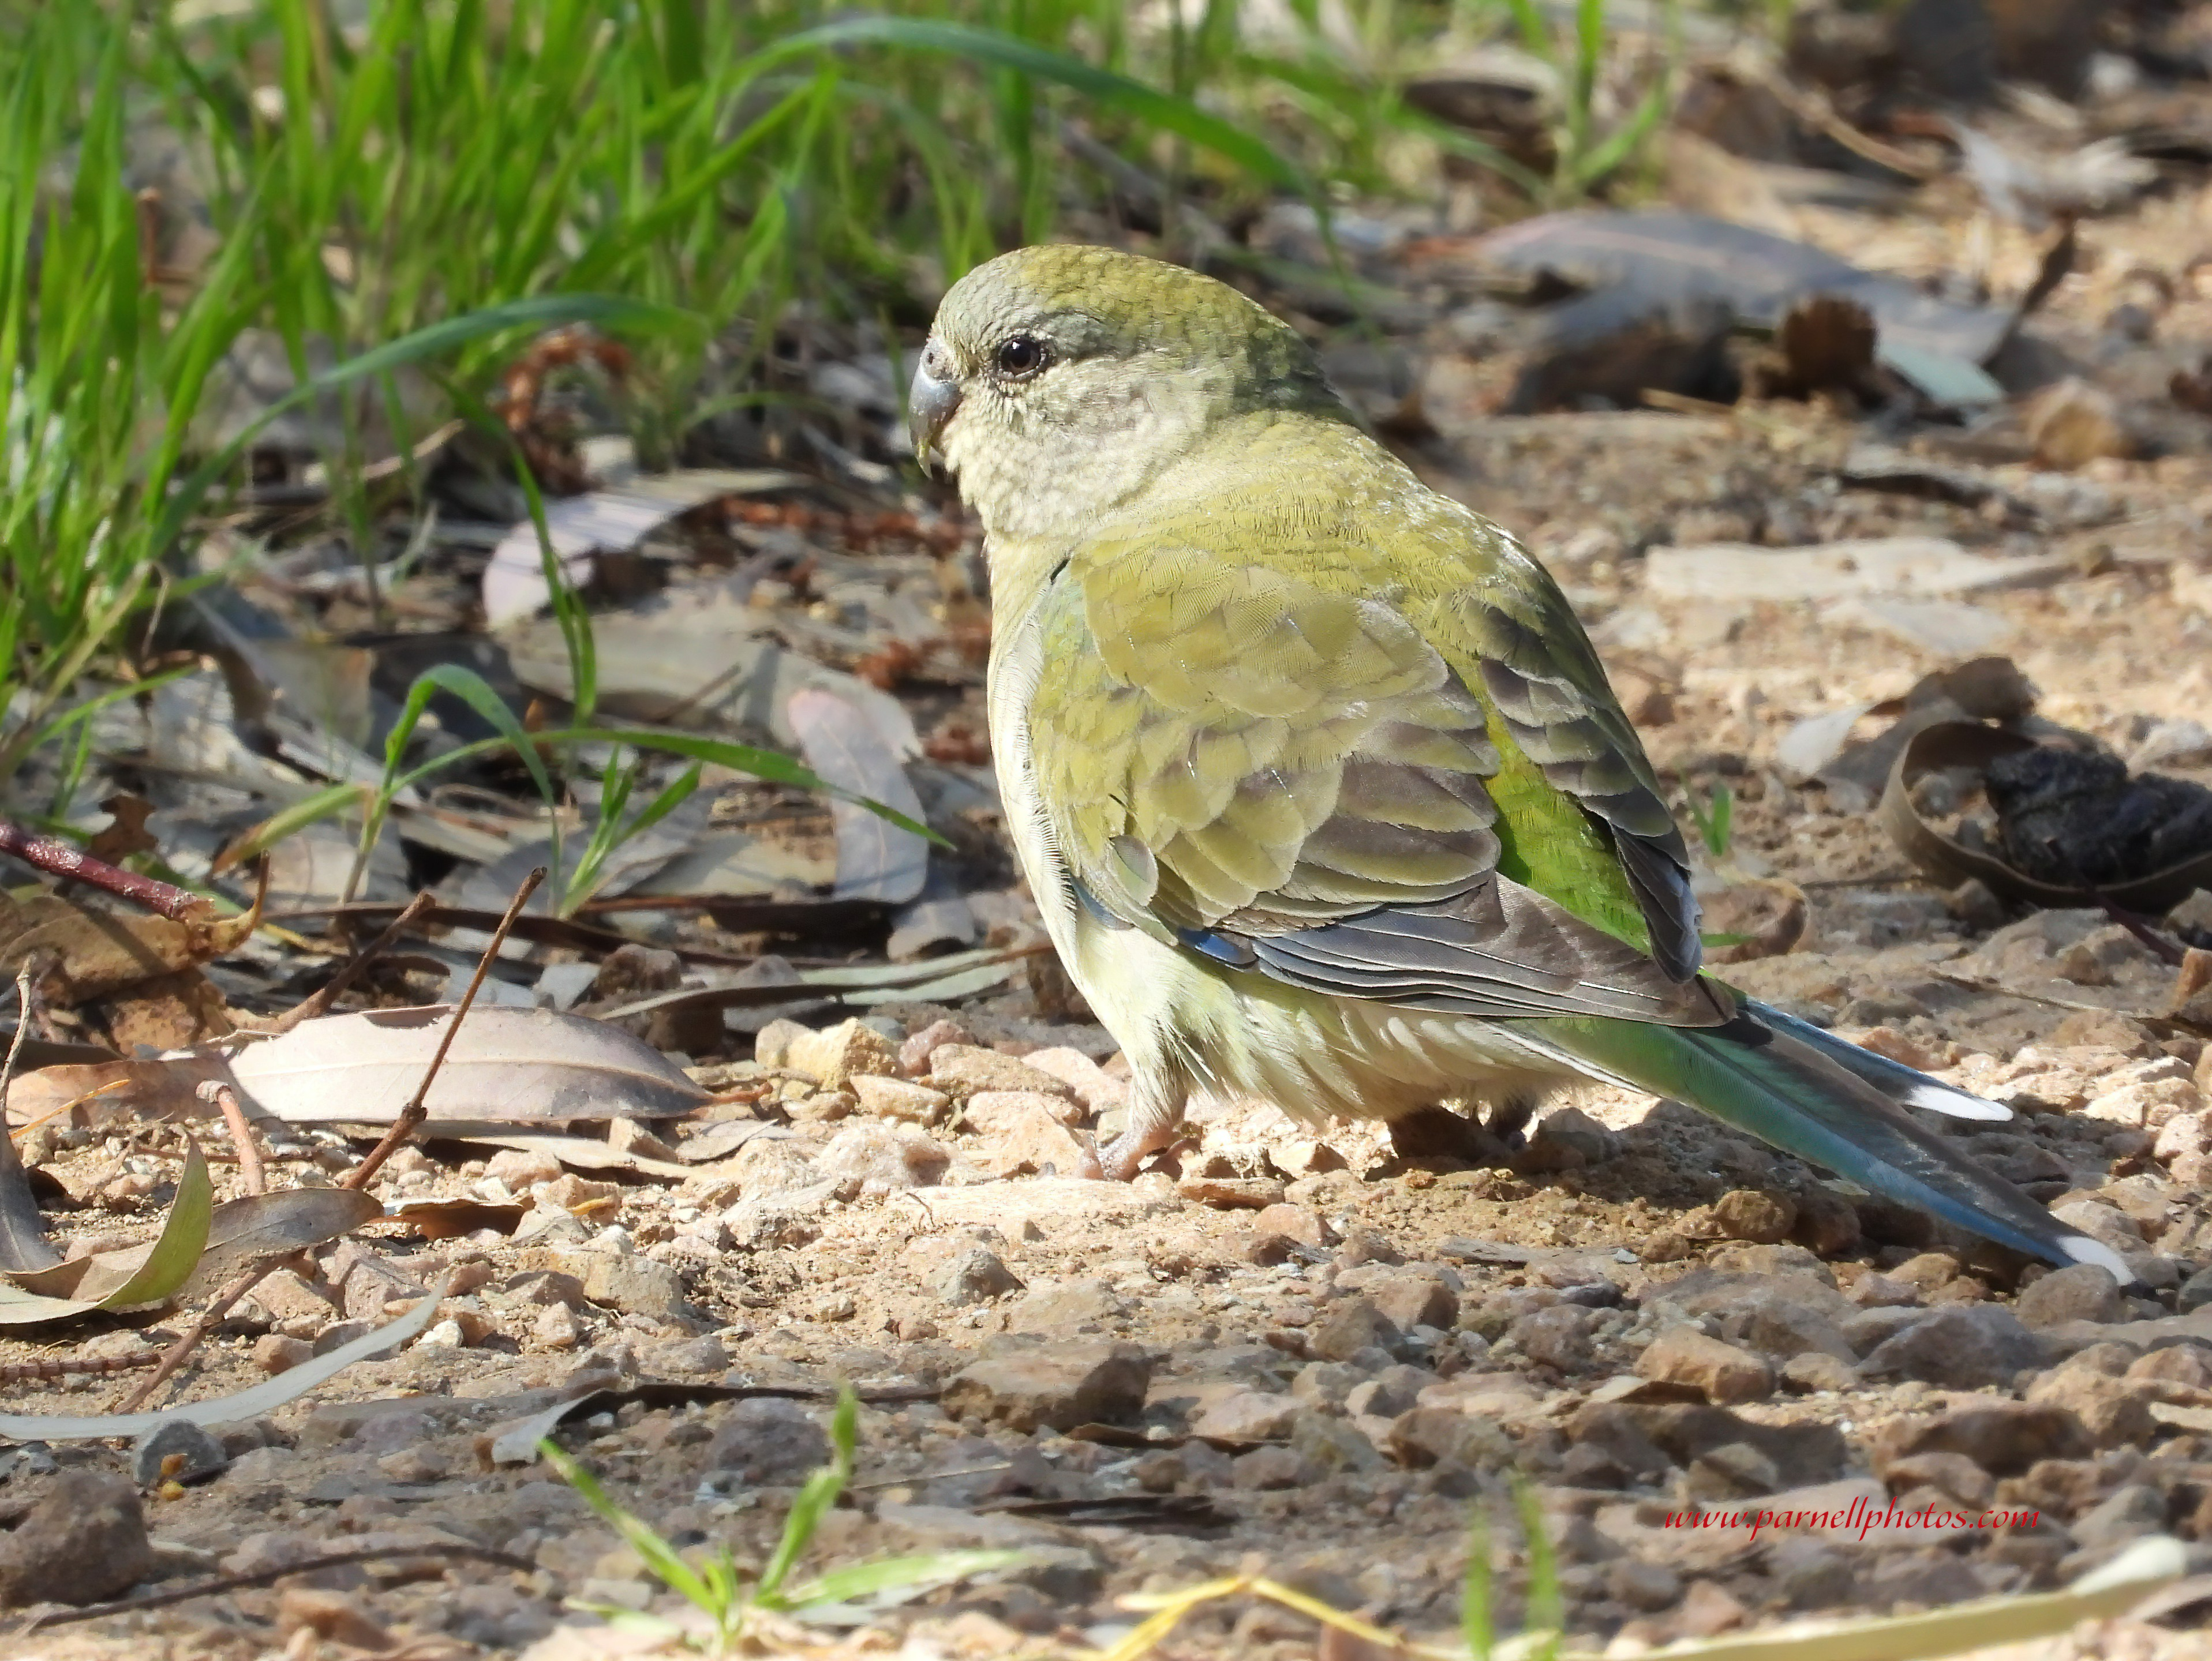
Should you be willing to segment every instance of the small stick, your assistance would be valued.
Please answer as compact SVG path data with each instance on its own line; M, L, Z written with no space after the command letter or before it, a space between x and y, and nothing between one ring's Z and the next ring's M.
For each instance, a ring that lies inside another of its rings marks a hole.
M380 1547L349 1550L249 1572L228 1575L145 1596L37 1616L22 1628L24 1632L167 1606L204 1597L264 1585L291 1575L368 1562L434 1555L482 1561L526 1573L535 1568L535 1562L507 1551L459 1541L447 1541L432 1547Z
M386 1134L337 1185L362 1190L427 1117L425 1100L455 1037L511 928L532 895L548 874L545 867L538 867L524 879L483 953L469 984L416 1089Z
M513 923L547 873L542 866L526 876L490 941L416 1091L386 1136L338 1185L359 1189L366 1185L426 1116L423 1102L457 1032ZM142 1405L180 1366L231 1306L283 1259L272 1257L246 1269L224 1287L190 1327L164 1355L155 1373L117 1411L127 1414Z
M204 897L173 885L134 873L94 858L60 839L33 834L9 821L0 820L0 853L11 854L41 871L77 881L137 902L168 918L181 921L209 904Z
M223 1288L181 1337L162 1354L153 1375L137 1388L116 1411L129 1414L143 1405L182 1365L213 1327L240 1298L283 1261L283 1258L270 1258L243 1271Z
M378 936L340 968L333 979L293 1009L258 1030L271 1036L289 1033L306 1020L323 1016L374 960L388 948L436 903L430 891L420 891Z
M6 1104L14 1074L31 1024L33 996L32 959L27 955L19 968L15 982L19 1002L19 1021L7 1052L4 1064L0 1064L0 1126L4 1126Z
M258 1147L234 1087L217 1080L204 1080L198 1088L198 1099L215 1104L222 1114L236 1151L244 1192L249 1196L261 1196L267 1192L265 1170Z
M0 1364L0 1385L51 1380L65 1376L111 1373L155 1365L161 1352L151 1348L128 1355L100 1356L59 1356L34 1361Z

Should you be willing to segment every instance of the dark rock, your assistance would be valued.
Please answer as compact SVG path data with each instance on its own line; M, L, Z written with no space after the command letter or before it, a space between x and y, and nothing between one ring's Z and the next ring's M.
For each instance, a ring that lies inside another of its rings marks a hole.
M1151 1369L1149 1356L1140 1347L1126 1343L1085 1343L1059 1344L1004 1355L975 1363L947 1383L940 1404L955 1418L975 1415L1026 1434L1042 1427L1063 1431L1085 1422L1129 1423L1143 1410Z
M1623 1480L1665 1477L1674 1467L1668 1455L1647 1435L1627 1408L1613 1403L1591 1403L1577 1409L1569 1421L1565 1430L1571 1445L1569 1458L1579 1454L1602 1456L1616 1475L1606 1486L1619 1486Z
M1404 1341L1400 1329L1368 1298L1357 1296L1338 1301L1310 1330L1307 1337L1307 1352L1320 1360L1342 1362L1363 1349L1377 1349L1395 1354Z
M2032 1329L2043 1329L2076 1320L2106 1324L2124 1319L2127 1310L2117 1281L2106 1268L2093 1264L2080 1264L2047 1274L2021 1292L2014 1310L2023 1325Z
M1680 1599L1683 1586L1680 1575L1665 1565L1625 1557L1613 1562L1607 1573L1607 1591L1614 1598L1631 1608L1650 1614L1674 1608Z
M1793 1609L1803 1610L1830 1607L1856 1600L1856 1579L1850 1558L1833 1546L1812 1537L1783 1535L1768 1549L1767 1567L1769 1576Z
M1927 1452L1957 1452L1993 1475L2002 1476L2025 1471L2039 1460L2081 1458L2094 1451L2093 1441L2076 1415L2061 1406L1992 1399L1948 1408L1936 1415L1896 1418L1881 1427L1874 1437L1873 1455L1876 1472L1885 1472L1892 1463Z
M1389 1452L1403 1464L1416 1468L1443 1464L1474 1470L1504 1469L1516 1464L1517 1450L1515 1441L1491 1418L1467 1414L1450 1407L1416 1407L1394 1420L1387 1440Z
M1892 1461L1883 1469L1883 1480L1894 1494L1921 1487L1933 1488L1966 1507L1978 1510L1986 1507L1995 1492L1996 1480L1977 1463L1957 1452L1936 1451L1921 1452Z
M1730 1343L1784 1359L1808 1352L1821 1352L1844 1361L1855 1361L1857 1354L1836 1319L1785 1292L1763 1288L1749 1291L1740 1300L1713 1312L1719 1316L1720 1337Z
M2133 1483L2124 1486L2073 1521L2068 1528L2080 1549L2096 1549L2118 1545L2140 1537L2163 1530L2166 1525L2166 1504L2158 1489L2147 1484Z
M1626 1404L1621 1409L1649 1440L1675 1464L1685 1466L1730 1443L1747 1443L1772 1463L1780 1487L1796 1488L1833 1480L1843 1472L1848 1453L1843 1434L1831 1424L1761 1425L1722 1407L1671 1403L1650 1405Z
M1531 1359L1565 1373L1577 1373L1589 1366L1595 1355L1591 1338L1597 1312L1576 1304L1561 1303L1528 1312L1516 1318L1510 1330L1511 1337Z
M1995 1306L1976 1305L1941 1307L1881 1343L1862 1363L1861 1373L1869 1377L1901 1376L1954 1389L1973 1389L1990 1385L2008 1385L2018 1373L2043 1365L2044 1349L2011 1311Z
M185 1484L205 1481L219 1474L228 1465L230 1458L219 1440L205 1428L185 1418L163 1420L137 1439L132 1450L132 1476L142 1489L150 1489L166 1479Z
M1780 1381L1790 1390L1805 1393L1847 1391L1859 1381L1854 1364L1819 1350L1809 1350L1790 1357L1781 1370Z
M146 1577L155 1564L137 1493L129 1480L117 1474L66 1469L55 1475L33 1502L16 1509L9 1531L0 1538L0 1606L16 1607L47 1600L80 1605L117 1597Z
M2212 1268L2206 1268L2190 1275L2183 1282L2179 1291L2176 1307L2179 1312L2187 1315L2212 1304Z
M1302 1487L1313 1480L1317 1473L1300 1452L1290 1446L1273 1446L1256 1448L1236 1458L1232 1463L1232 1483L1241 1488L1263 1490Z
M1460 1300L1451 1288L1432 1276L1411 1271L1379 1276L1369 1283L1364 1291L1380 1313L1402 1332L1424 1325L1449 1331L1456 1325Z
M805 1408L792 1400L763 1397L737 1402L715 1428L705 1449L705 1462L711 1469L738 1473L749 1486L793 1486L830 1459L830 1449L827 1435Z

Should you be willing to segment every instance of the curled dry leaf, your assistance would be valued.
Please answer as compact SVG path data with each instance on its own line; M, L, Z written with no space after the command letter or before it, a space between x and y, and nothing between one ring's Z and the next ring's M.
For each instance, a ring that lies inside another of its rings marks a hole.
M650 1046L608 1022L549 1010L479 1005L462 1023L425 1100L431 1119L531 1123L617 1118L672 1118L688 1115L711 1099L708 1094ZM412 1097L453 1013L451 1005L351 1013L312 1021L272 1040L246 1046L231 1063L231 1071L248 1106L289 1123L390 1123Z
M2036 741L2023 735L1976 723L1950 722L1924 728L1899 751L1890 771L1878 811L1883 826L1902 852L1923 870L1949 887L1976 878L2002 899L2052 908L2097 907L2106 903L2148 916L2161 915L2200 887L2212 887L2212 850L2146 874L2094 887L2061 884L2029 876L1997 854L1969 847L1930 823L1912 803L1911 786L1924 773L1957 767L1984 771L1996 760L2039 748Z
M19 1271L0 1284L0 1325L23 1325L64 1318L95 1309L125 1309L164 1302L187 1283L202 1256L210 1234L213 1191L204 1160L195 1143L189 1150L174 1201L161 1235L152 1243L112 1252L96 1252L34 1270Z

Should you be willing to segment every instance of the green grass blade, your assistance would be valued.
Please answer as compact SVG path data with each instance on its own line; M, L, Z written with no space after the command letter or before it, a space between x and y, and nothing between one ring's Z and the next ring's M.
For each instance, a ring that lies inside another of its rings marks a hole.
M765 1608L785 1609L792 1606L781 1595L781 1588L811 1541L814 1533L851 1478L857 1440L858 1401L849 1384L842 1384L830 1428L832 1464L811 1472L793 1502L775 1549L754 1590L754 1601Z
M790 36L761 55L769 62L811 50L868 44L891 45L1000 66L1060 84L1092 100L1216 153L1255 179L1310 197L1317 193L1304 172L1260 138L1205 111L1191 100L1000 31L956 22L884 16L849 18Z
M1019 1567L1030 1561L1030 1554L1018 1550L968 1549L882 1559L830 1571L785 1595L781 1606L800 1612L825 1604L840 1603L927 1590L981 1574Z
M1491 1661L1495 1646L1495 1628L1492 1606L1491 1543L1486 1519L1479 1501L1470 1514L1468 1532L1468 1558L1463 1579L1462 1633L1472 1661Z

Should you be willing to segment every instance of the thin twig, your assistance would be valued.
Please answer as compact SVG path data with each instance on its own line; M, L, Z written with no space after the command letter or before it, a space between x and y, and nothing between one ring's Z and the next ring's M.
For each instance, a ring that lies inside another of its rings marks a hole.
M0 853L10 854L39 870L85 883L134 901L168 918L180 921L209 906L204 897L173 885L129 871L93 858L64 840L33 833L7 821L0 820Z
M436 904L433 894L426 889L417 894L378 936L340 968L332 979L290 1010L256 1030L272 1036L288 1033L305 1021L323 1016L368 967Z
M427 1117L425 1100L457 1034L517 917L547 875L546 867L538 867L524 879L484 949L471 980L446 1028L420 1084L388 1131L354 1171L340 1180L339 1187L362 1189Z
M57 1356L34 1361L0 1364L0 1385L44 1381L68 1376L99 1374L125 1371L154 1365L161 1352L150 1349L119 1355L90 1356Z
M33 991L31 958L27 956L19 968L15 982L19 1003L18 1024L9 1046L4 1064L0 1065L0 1126L4 1126L6 1105L15 1071L31 1024Z
M220 1080L204 1080L198 1088L198 1099L216 1104L227 1126L237 1155L243 1190L247 1196L261 1196L267 1192L265 1170L258 1144L235 1088Z
M154 1373L115 1410L120 1413L131 1413L144 1404L179 1368L228 1310L284 1259L281 1257L267 1258L243 1271L221 1290L184 1334L163 1353Z
M198 1598L265 1585L289 1576L368 1562L435 1555L447 1558L478 1560L526 1573L536 1567L532 1561L512 1553L457 1540L443 1541L434 1547L382 1547L355 1549L225 1576L144 1596L34 1616L22 1629L23 1633L171 1605Z

